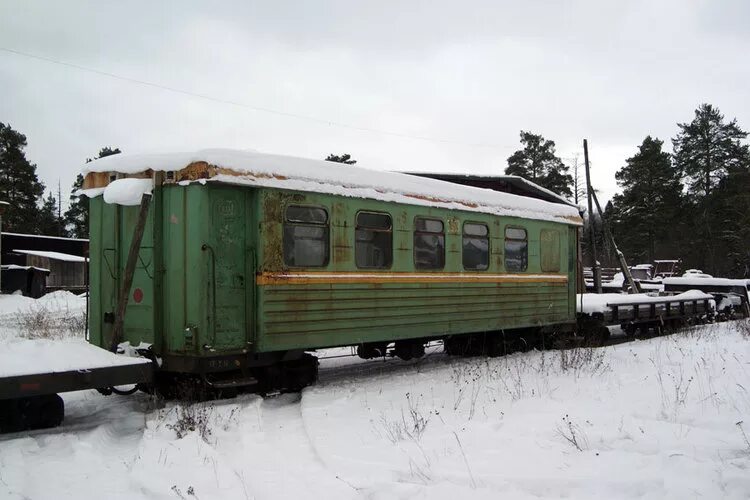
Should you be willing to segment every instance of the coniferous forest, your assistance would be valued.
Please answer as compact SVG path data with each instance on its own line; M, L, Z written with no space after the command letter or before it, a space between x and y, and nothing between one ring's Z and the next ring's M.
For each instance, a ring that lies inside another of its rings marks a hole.
M657 259L682 259L684 268L692 267L717 276L750 277L750 148L746 142L747 134L734 119L728 120L716 107L704 103L695 110L692 121L677 124L676 135L671 139L672 153L664 149L664 140L650 136L645 137L640 145L634 146L634 153L615 174L619 191L606 205L603 216L594 215L594 225L607 224L630 264L651 263ZM569 169L556 154L554 142L536 134L521 131L521 142L523 147L508 158L507 175L519 175L570 199L586 182L570 175ZM599 259L604 265L616 266L614 251L598 230ZM588 252L588 236L582 239L585 260ZM579 205L585 206L585 198L575 197Z
M750 276L750 148L746 140L748 135L734 119L727 119L714 105L702 104L695 110L692 120L676 124L676 134L671 140L672 152L665 148L664 140L650 135L633 148L633 153L615 174L619 191L606 205L603 216L594 215L595 224L607 224L629 263L649 263L657 259L681 258L684 268L693 267L718 276ZM84 179L79 175L71 188L67 209L63 211L59 200L38 178L35 165L26 160L27 137L7 124L0 123L0 192L9 205L3 220L3 231L85 238L88 233L88 199L77 194ZM528 131L520 131L521 148L507 159L506 174L522 176L585 207L581 164L576 164L575 172L557 155L555 142ZM600 259L606 265L615 263L612 250L599 231ZM326 160L349 164L357 163L348 155L328 155ZM103 147L93 159L120 153L119 148ZM583 238L584 255L587 251L587 238Z

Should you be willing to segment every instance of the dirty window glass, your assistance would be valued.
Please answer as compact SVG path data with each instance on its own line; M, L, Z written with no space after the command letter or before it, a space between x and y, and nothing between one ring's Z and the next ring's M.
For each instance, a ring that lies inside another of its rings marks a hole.
M540 258L541 270L544 272L555 272L560 271L560 236L558 231L543 229L540 233Z
M415 218L414 245L414 260L415 268L420 269L443 269L445 262L445 239L443 222L441 220L421 218Z
M468 270L486 270L489 266L489 243L488 228L485 224L465 223L463 228L462 251L463 267Z
M392 223L390 215L386 214L369 212L358 212L356 219L355 242L355 260L358 268L390 268L392 263Z
M323 209L318 207L298 206L288 206L286 213L286 220L290 222L310 223L319 224L327 224L327 212Z
M505 229L505 243L504 247L505 253L505 267L507 271L525 271L528 266L528 243L526 229L509 227Z
M296 206L289 206L286 211L286 219L284 224L283 245L284 264L294 267L321 267L327 265L329 257L328 214L324 209L316 207Z

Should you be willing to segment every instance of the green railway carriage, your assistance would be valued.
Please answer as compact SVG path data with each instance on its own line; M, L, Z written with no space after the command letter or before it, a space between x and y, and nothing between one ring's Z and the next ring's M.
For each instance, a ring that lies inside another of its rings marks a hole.
M395 342L396 355L406 358L422 354L425 341L434 338L462 339L463 333L570 330L574 324L579 220L572 207L398 174L371 171L331 163L246 153L207 152L197 156L109 158L92 163L85 180L90 199L90 342L106 348L110 345L139 207L123 205L106 193L126 178L141 178L152 195L125 309L122 339L135 346L147 344L164 372L209 374L224 373L228 378L258 373L259 367L294 366L306 351L324 347L356 345L364 358L382 354L388 344Z

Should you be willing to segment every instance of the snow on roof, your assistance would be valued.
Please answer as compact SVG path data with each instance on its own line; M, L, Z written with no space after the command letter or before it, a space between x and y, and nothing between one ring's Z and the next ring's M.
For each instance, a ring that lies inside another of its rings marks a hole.
M401 172L409 175L430 177L435 176L461 178L468 180L478 179L487 181L494 180L512 183L522 184L532 191L543 193L552 198L557 199L561 203L575 207L578 207L575 203L556 193L523 177L514 175L473 174L449 172L444 173L440 172L407 172Z
M159 154L113 155L90 162L84 166L83 173L117 172L124 174L138 174L150 169L156 171L179 171L191 165L202 162L216 168L214 175L208 178L190 180L209 181L333 194L426 206L431 206L532 219L542 219L574 225L582 225L577 208L521 196L393 172L375 170L332 162L256 152L221 149L208 149L195 152ZM83 191L88 197L102 194L101 186Z
M662 282L665 285L696 286L694 287L709 286L738 286L745 287L749 280L741 279L715 278L702 274L690 273L692 274L681 277L674 277L664 278Z
M14 249L13 252L36 256L40 257L44 257L52 260L56 260L68 262L85 262L85 258L81 256L62 253L60 252L49 251L29 250L22 250Z
M610 305L630 304L635 303L641 304L660 303L668 301L691 300L709 300L713 301L713 296L698 290L690 290L679 294L670 296L649 295L644 293L640 294L596 294L590 293L578 294L577 298L578 312L587 314L598 313L602 313L608 311Z
M88 242L89 240L85 238L75 238L52 236L21 233L7 232L3 231L1 235L16 236L21 237L49 239L61 240L70 241L79 241Z
M103 193L104 201L110 204L116 204L128 206L135 206L140 204L143 194L152 192L153 182L151 178L124 178L115 180L106 187Z
M48 273L52 272L48 269L35 266L22 266L13 264L9 264L0 266L0 269L5 270L36 270Z

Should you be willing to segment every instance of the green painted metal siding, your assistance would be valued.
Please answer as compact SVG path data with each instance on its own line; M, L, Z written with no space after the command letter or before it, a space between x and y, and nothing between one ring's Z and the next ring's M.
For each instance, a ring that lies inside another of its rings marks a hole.
M364 342L445 334L516 328L573 321L575 289L575 254L569 259L570 246L567 242L576 229L563 224L425 207L399 205L369 200L313 194L298 194L265 189L259 197L262 219L260 240L260 272L326 271L333 273L381 273L414 272L413 255L413 221L416 216L434 217L445 221L446 266L440 270L419 271L419 273L463 273L470 275L504 273L504 228L508 225L528 229L528 268L524 274L549 274L540 268L540 231L557 231L561 242L559 274L567 275L569 283L420 283L320 284L268 285L258 287L258 331L257 348L262 351L319 346L349 345ZM321 206L329 212L332 253L329 264L321 268L290 269L281 261L280 250L284 208L291 204ZM354 225L358 210L388 212L393 218L393 265L388 269L357 269L354 258ZM462 264L462 226L465 221L486 223L490 231L490 268L482 271L464 271Z
M133 229L138 213L138 207L115 207L105 204L100 197L90 200L90 276L91 288L90 341L102 347L109 348L113 323L105 321L105 314L115 311L121 279L133 233ZM142 342L153 343L157 340L155 327L155 323L161 308L161 300L155 296L157 287L153 278L160 259L155 250L153 209L148 218L134 275L131 293L138 288L143 294L141 301L137 302L131 299L128 305L124 325L125 339L136 345Z
M306 345L325 346L348 345L374 341L506 329L568 321L567 287L563 284L541 288L537 285L499 284L452 285L420 284L374 285L289 286L266 287L261 290L262 301L259 346L261 350L291 349Z
M208 183L184 186L166 185L155 190L125 319L125 338L133 344L152 343L157 354L204 356L234 352L301 349L375 341L573 322L575 316L576 228L563 224L399 204L363 199ZM568 283L486 282L380 282L284 284L260 282L265 274L318 272L381 275L414 273L413 224L416 216L442 219L445 227L445 269L418 271L421 275L459 274L464 277L507 273L504 267L504 229L508 224L528 230L528 268L524 275L551 274L540 269L540 231L559 231L561 269L553 274L567 275ZM105 313L113 312L138 208L108 205L99 197L91 200L91 342L107 348L112 325L104 321ZM290 203L324 207L329 215L330 258L326 267L289 269L283 262L282 250L284 210ZM393 261L390 269L357 269L354 257L355 219L359 210L390 213L393 223ZM487 224L490 234L490 268L480 271L462 270L462 226L466 221ZM135 304L131 294L138 287L143 293L142 301Z

